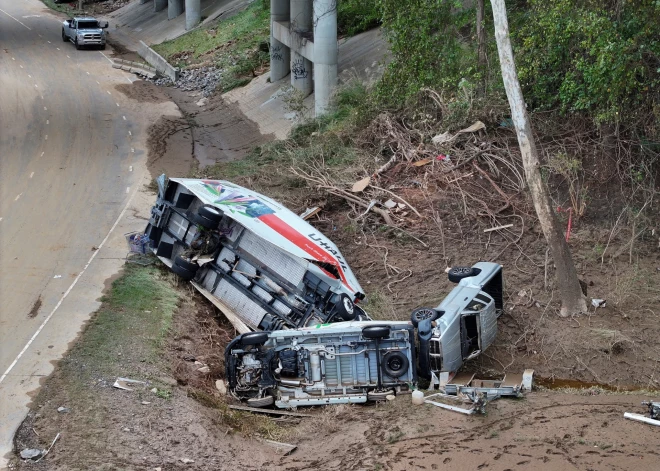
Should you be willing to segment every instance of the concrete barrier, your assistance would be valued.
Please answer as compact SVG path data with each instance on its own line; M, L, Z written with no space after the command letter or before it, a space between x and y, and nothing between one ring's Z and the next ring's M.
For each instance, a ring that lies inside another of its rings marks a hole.
M161 56L148 46L142 41L140 41L137 52L142 57L159 72L169 78L175 83L179 77L179 69L172 66Z

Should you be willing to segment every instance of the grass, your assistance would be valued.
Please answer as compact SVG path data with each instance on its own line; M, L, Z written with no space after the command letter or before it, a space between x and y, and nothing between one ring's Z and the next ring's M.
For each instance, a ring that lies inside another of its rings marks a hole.
M268 62L270 57L268 52L259 49L259 45L268 41L270 34L270 12L259 2L255 2L244 10L233 16L208 26L196 29L177 38L152 47L170 63L181 68L204 62L213 64L225 70L218 88L219 92L225 92L248 83Z
M41 0L47 7L53 10L69 14L73 14L79 10L70 7L68 3L58 4L55 3L54 0Z
M179 301L179 295L171 284L169 275L164 276L162 271L156 267L144 267L127 264L121 276L113 282L110 292L102 297L103 303L86 328L84 334L68 356L85 363L87 371L102 372L106 376L128 376L132 365L143 363L158 363L172 322L172 317Z

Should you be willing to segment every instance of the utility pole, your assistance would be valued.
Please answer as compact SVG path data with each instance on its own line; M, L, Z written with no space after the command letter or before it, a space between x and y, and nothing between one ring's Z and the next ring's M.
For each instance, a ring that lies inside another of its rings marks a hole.
M512 120L515 127L522 156L524 171L537 215L557 269L556 273L560 292L561 306L560 315L564 317L587 312L586 300L581 288L571 253L553 209L547 188L541 177L538 153L517 74L510 39L505 0L491 0L494 19L495 33L504 84L511 111Z

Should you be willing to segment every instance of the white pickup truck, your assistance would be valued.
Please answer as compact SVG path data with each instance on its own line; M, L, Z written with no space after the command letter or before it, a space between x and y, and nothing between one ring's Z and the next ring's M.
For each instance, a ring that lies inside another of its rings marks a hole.
M91 17L74 17L63 22L62 31L62 40L65 42L72 41L78 50L86 46L98 46L102 49L105 49L106 43L106 38L107 34L104 30L108 28L108 21L100 21Z

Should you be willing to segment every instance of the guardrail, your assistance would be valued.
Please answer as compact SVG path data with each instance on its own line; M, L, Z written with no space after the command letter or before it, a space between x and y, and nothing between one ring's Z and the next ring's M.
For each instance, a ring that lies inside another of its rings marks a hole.
M161 56L142 41L139 41L138 54L142 57L161 74L166 76L175 83L178 80L180 72L178 68L172 66Z

